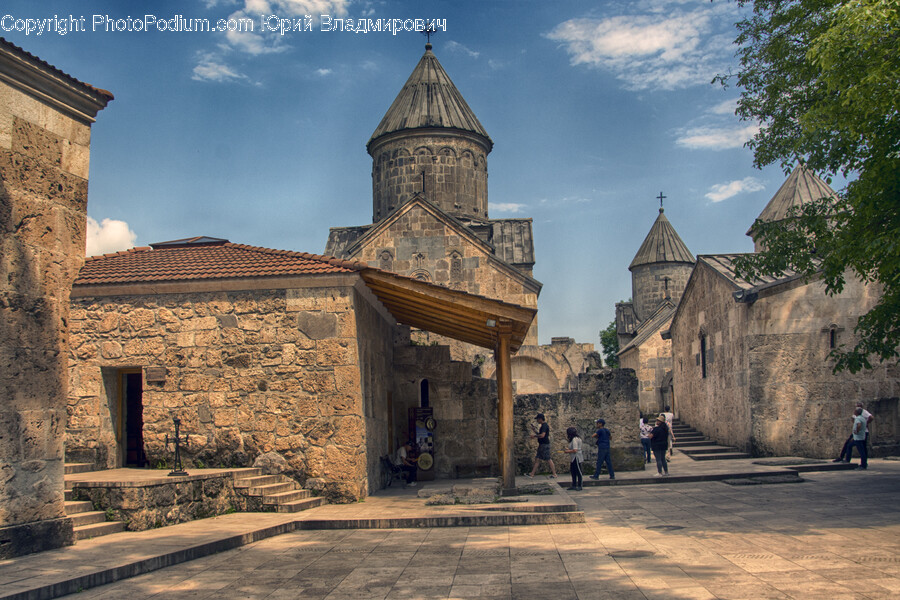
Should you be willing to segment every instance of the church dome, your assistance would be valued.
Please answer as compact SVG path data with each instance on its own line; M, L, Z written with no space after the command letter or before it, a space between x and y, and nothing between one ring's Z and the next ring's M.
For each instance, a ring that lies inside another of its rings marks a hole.
M814 173L810 171L802 164L798 164L756 219L766 222L775 222L785 219L791 209L822 198L836 198L836 193L832 188ZM754 239L756 253L762 250L762 245L756 241L755 230L752 225L746 234Z
M640 247L629 267L630 270L641 265L657 263L694 263L694 257L688 249L664 214L664 210L660 207L659 214L650 231Z
M386 218L418 194L446 213L465 222L487 222L488 216L487 161L493 143L480 123L427 44L426 51L367 143L367 150L373 160L373 224Z
M373 133L367 145L367 149L371 149L373 142L383 136L400 131L427 128L440 128L455 129L472 133L484 138L488 153L492 146L492 141L485 130L431 50L431 44L427 44L425 52L400 92Z

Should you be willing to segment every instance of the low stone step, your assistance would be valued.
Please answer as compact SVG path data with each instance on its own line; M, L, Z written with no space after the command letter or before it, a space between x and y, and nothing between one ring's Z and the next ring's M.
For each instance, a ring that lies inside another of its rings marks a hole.
M97 523L102 523L107 521L105 512L101 511L91 511L79 513L70 516L72 521L73 527L80 527Z
M276 512L285 513L298 512L319 506L325 503L325 499L322 497L311 497L303 499L276 505Z
M64 508L67 515L72 516L79 513L93 511L93 504L89 501L84 501L66 500L64 503Z
M688 455L712 454L721 453L732 453L739 452L735 447L727 447L715 445L707 445L705 446L698 446L681 449L682 452Z
M125 523L120 521L104 521L106 522L92 524L74 528L74 535L76 540L88 539L125 531Z
M236 479L233 487L243 489L250 488L279 483L283 480L280 475L262 475L260 476L253 476Z
M690 440L684 441L678 440L672 445L676 448L683 449L697 447L707 446L712 443L711 440L705 438L701 440Z
M264 485L250 487L246 489L246 493L251 496L268 496L284 492L294 491L296 488L296 483L292 482L275 483Z
M285 504L311 497L311 493L307 490L293 490L272 494L266 494L264 497L264 504Z
M722 452L724 453L688 455L692 459L697 461L714 460L724 460L737 459L752 458L749 454L738 452Z
M64 474L71 474L95 471L94 465L90 463L64 463Z

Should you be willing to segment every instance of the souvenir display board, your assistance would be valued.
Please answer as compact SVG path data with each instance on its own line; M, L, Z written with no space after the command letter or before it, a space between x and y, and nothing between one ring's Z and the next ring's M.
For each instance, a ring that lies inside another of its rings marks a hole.
M418 471L417 475L419 480L434 480L434 464L435 460L434 451L434 431L436 427L436 423L433 417L433 411L432 407L424 408L418 408L414 407L409 409L409 431L412 433L418 458Z

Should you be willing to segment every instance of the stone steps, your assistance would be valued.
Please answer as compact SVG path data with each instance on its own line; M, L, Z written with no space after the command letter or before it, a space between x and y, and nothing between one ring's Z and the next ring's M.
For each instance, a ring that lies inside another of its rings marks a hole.
M120 521L105 521L103 522L86 525L74 528L74 536L76 540L89 539L125 531L125 523Z
M723 453L735 453L740 452L735 448L716 445L709 442L705 445L685 448L679 448L684 453L690 455L720 454Z
M738 459L751 458L749 454L741 452L737 448L718 445L702 433L676 419L673 424L673 432L675 439L673 446L693 460L697 461Z
M697 461L714 460L721 460L738 459L751 458L750 454L739 452L720 452L722 453L710 454L701 454L695 455L687 454L690 458Z
M283 513L289 513L298 512L319 506L325 504L325 499L321 497L309 497L303 499L276 505L276 512Z
M673 445L674 447L679 449L697 447L703 447L712 444L711 440L704 438L699 440L695 440L681 441L679 438Z
M74 492L70 489L64 489L64 507L67 515L72 521L74 537L77 540L94 538L125 531L125 523L120 521L108 521L105 511L95 511L93 505L90 501L84 501L74 500ZM72 472L89 472L93 469Z
M234 483L234 488L247 499L247 511L277 512L286 513L302 511L322 505L326 501L321 497L314 497L310 491L302 489L295 481L283 475L260 475L237 478Z

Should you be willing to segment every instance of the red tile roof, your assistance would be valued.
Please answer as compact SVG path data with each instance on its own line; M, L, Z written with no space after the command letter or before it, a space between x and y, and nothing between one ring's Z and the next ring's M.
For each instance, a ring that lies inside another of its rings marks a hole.
M313 254L263 248L231 243L220 239L218 243L193 244L189 242L179 245L134 248L127 251L88 258L75 281L75 286L151 282L161 282L279 276L333 274L356 272L368 268L366 264Z

